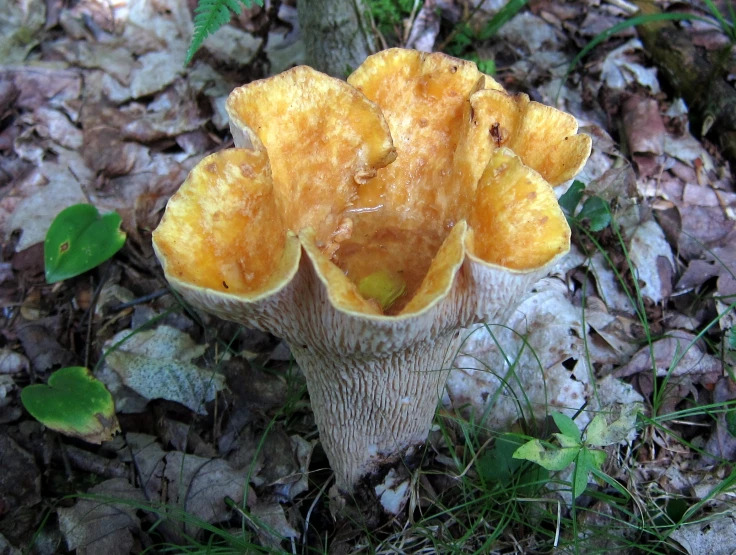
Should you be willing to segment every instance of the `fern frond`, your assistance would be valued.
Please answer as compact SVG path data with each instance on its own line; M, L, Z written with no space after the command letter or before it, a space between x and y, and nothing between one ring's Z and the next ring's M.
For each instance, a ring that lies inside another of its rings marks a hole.
M188 65L192 58L207 37L229 22L233 13L240 15L243 4L248 8L255 4L263 6L264 0L199 0L196 8L195 8L194 31L186 57L184 65Z

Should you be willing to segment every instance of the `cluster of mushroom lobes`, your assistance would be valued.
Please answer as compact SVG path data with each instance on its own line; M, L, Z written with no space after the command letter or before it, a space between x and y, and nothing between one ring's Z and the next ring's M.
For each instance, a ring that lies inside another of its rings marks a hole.
M590 137L578 134L574 117L532 101L525 94L512 95L469 62L442 55L393 48L369 57L345 82L302 66L234 90L226 103L236 147L204 157L169 203L161 223L154 234L154 246L170 284L194 305L219 316L269 331L286 339L305 371L312 396L316 356L324 367L333 355L344 361L335 373L343 388L358 387L352 374L388 372L380 364L395 364L418 343L431 343L446 351L462 327L503 318L533 283L569 248L570 231L551 187L574 177L590 153ZM369 459L378 451L407 448L392 427L390 440L368 439ZM444 380L433 377L429 418ZM446 362L447 352L430 359L438 371ZM365 433L383 434L379 423ZM378 366L360 366L373 356ZM325 403L341 403L324 392ZM351 367L351 355L362 362Z

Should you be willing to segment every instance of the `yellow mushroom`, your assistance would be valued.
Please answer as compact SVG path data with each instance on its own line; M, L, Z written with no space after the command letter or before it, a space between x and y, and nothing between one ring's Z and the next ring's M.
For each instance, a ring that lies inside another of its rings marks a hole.
M303 66L234 90L226 103L236 147L204 158L169 202L161 223L154 233L154 248L170 283L190 303L213 314L284 337L305 374L322 443L332 465L339 488L350 493L361 479L411 453L424 442L462 329L480 321L502 322L527 292L569 249L570 231L551 187L576 175L590 153L591 138L578 134L574 117L507 92L472 63L443 55L391 48L368 58L345 83Z

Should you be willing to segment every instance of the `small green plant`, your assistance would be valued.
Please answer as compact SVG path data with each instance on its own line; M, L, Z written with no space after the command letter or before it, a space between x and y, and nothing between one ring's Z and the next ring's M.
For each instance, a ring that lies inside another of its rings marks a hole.
M585 186L582 182L575 180L568 190L559 198L559 204L565 213L570 224L580 224L585 220L589 220L589 229L594 232L603 231L611 222L611 210L608 202L601 198L596 196L591 196L586 199L580 210L575 213L582 199Z
M405 18L410 16L412 12L418 10L421 6L422 2L417 2L414 0L369 0L367 4L376 26L381 33L386 34L393 32L401 23Z
M552 434L558 442L554 443L533 439L516 449L512 458L531 461L550 471L561 471L574 463L575 467L573 472L572 491L573 498L579 497L586 489L590 473L600 477L602 473L601 468L606 458L606 452L600 448L625 440L628 433L628 420L625 416L609 425L602 414L597 414L590 423L583 434L571 418L561 413L555 412L551 414L560 432Z
M513 455L525 442L523 437L512 433L506 433L497 438L492 449L485 451L478 459L476 467L480 477L486 484L491 486L490 491L506 491L515 487L517 493L526 496L533 495L540 484L548 483L550 473L543 467L536 465L530 465L517 457Z
M190 64L189 63L206 38L228 23L231 18L233 13L240 15L242 11L242 6L249 8L254 4L259 6L263 6L263 0L199 0L195 13L194 24L194 31L189 48L186 55L184 65Z
M91 443L99 444L112 438L114 433L120 431L116 416L114 403L111 395L103 383L96 379L86 367L68 367L59 370L52 374L47 384L35 384L24 388L21 393L22 404L33 417L47 427L68 436L75 437Z
M44 246L45 274L47 283L53 283L76 276L96 267L110 258L122 248L127 235L120 229L121 217L115 211L101 216L94 206L87 204L77 204L64 209L53 221L46 235Z
M495 74L496 69L495 60L487 59L479 55L476 44L487 41L495 36L504 25L511 19L527 4L529 0L509 0L481 29L475 29L466 21L461 21L439 48L451 55L472 61L476 63L480 71L490 75ZM475 10L480 9L484 2L480 2Z

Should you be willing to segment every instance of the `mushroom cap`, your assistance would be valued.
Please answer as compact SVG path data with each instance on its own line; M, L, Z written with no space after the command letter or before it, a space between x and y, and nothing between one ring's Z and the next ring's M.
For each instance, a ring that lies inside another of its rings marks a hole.
M529 287L569 250L570 231L551 187L575 175L590 153L590 137L578 134L574 117L529 100L526 95L513 96L469 62L442 55L392 48L370 57L345 83L306 67L294 68L274 77L242 86L231 93L227 105L236 147L203 158L169 202L161 223L154 233L154 247L170 283L194 305L219 316L264 329L291 341L330 351L387 352L427 336L436 336L476 322L503 319ZM388 272L405 280L404 292L385 313L381 302L362 295L358 284L378 272Z

